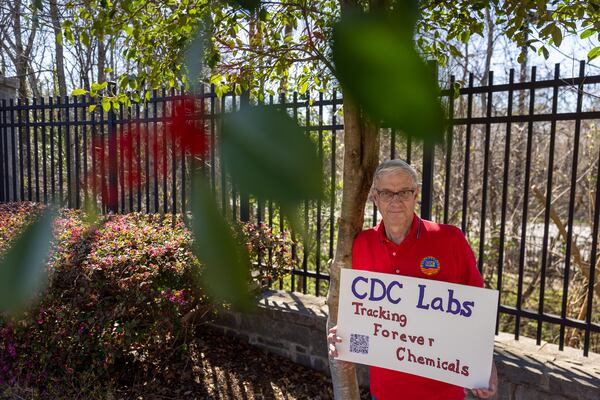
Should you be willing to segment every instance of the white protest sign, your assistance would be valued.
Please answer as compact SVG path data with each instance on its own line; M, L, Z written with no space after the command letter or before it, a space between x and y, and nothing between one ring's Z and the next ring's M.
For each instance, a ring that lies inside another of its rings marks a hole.
M343 341L337 344L338 359L382 367L434 379L467 388L487 388L491 371L498 296L499 291L424 279L356 270L342 269L338 317L338 335Z

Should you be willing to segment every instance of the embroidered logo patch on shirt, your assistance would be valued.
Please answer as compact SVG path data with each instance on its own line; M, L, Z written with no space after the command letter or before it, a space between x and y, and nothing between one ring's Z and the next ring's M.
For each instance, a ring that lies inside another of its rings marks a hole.
M440 270L440 264L438 260L436 258L432 257L426 257L422 259L420 267L421 272L426 275L431 276L437 274Z

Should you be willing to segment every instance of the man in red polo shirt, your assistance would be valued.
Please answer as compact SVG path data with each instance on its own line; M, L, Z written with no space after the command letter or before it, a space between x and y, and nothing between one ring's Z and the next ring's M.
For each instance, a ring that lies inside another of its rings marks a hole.
M462 232L454 226L435 223L421 219L414 212L419 192L418 181L416 171L408 164L400 160L390 160L379 165L374 174L371 196L382 216L382 221L375 227L361 232L354 240L352 252L352 268L383 273L396 274L473 286L483 287L483 280L476 266L476 259ZM434 400L463 400L465 395L465 389L454 385L414 375L377 367L370 367L370 387L373 398L377 400L405 399ZM473 393L476 397L487 398L495 395L497 382L496 368L494 363L488 388L474 389ZM335 344L344 340L337 336L337 330L335 326L328 332L329 353L332 358L338 356Z

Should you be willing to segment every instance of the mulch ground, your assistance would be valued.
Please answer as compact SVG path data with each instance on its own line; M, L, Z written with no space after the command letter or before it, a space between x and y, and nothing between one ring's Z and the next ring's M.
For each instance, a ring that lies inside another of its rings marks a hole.
M197 340L192 341L191 356L187 364L173 369L170 384L154 385L141 384L131 387L100 391L98 400L118 400L122 399L143 400L241 399L245 400L262 399L305 399L324 400L333 398L331 380L326 375L294 363L287 359L267 352L232 337L227 337L208 329L203 329ZM0 388L0 399L18 400L40 398L27 394L27 391L11 389L9 395ZM361 398L369 400L368 390L363 390ZM73 399L72 394L65 398Z

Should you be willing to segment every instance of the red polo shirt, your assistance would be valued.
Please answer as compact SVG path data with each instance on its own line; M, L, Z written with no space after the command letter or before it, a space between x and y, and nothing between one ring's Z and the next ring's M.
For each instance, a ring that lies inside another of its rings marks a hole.
M483 287L483 280L477 268L475 257L461 230L451 225L440 224L420 219L415 213L410 231L406 238L398 245L387 239L383 222L373 228L361 232L354 240L352 254L352 263L353 269L365 270L375 272L395 274L442 281L479 287ZM378 400L418 399L423 400L464 400L464 388L442 382L405 373L377 367L370 367L370 380L371 394Z

